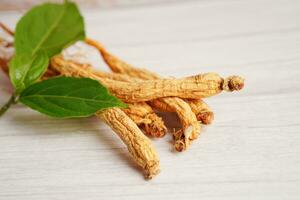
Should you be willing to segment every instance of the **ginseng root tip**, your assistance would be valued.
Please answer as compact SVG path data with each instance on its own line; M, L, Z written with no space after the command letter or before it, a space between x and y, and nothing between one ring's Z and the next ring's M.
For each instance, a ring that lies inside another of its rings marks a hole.
M223 86L223 90L228 91L234 91L241 90L244 86L244 79L242 77L238 76L231 76L227 78L224 81Z

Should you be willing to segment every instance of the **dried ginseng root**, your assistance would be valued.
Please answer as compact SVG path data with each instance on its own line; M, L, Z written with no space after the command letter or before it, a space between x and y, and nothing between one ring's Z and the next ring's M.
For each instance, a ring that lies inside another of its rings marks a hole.
M153 110L147 103L143 102L138 102L140 103L135 103L127 104L129 108L123 109L122 109L137 125L143 129L146 134L155 137L163 137L166 133L167 130L162 119L155 114Z
M193 111L196 115L198 120L202 122L202 123L207 125L212 123L210 122L212 122L214 118L214 114L210 107L201 99L194 99L190 100L187 100Z
M189 99L198 99L213 96L218 94L224 90L230 92L242 89L244 85L244 79L238 76L231 76L225 79L224 79L215 73L207 73L180 79L162 79L133 82L116 81L111 79L99 77L90 70L86 70L74 65L70 65L71 62L65 61L64 65L57 65L57 59L64 60L61 56L54 56L51 60L53 68L60 72L65 72L62 74L67 74L79 77L88 77L100 81L104 85L116 96L126 102L143 102L164 97L177 97Z
M5 32L11 36L14 36L14 32L9 28L7 26L0 22L0 28L2 28Z
M96 114L99 117L104 121L114 130L126 145L129 151L133 157L136 163L144 169L146 178L151 178L158 174L160 170L159 167L159 159L158 155L151 142L140 130L136 125L123 111L118 108L110 108L112 109L107 109Z
M242 89L244 84L244 80L240 77L236 76L231 76L225 79L224 79L215 73L208 73L204 74L200 74L195 76L179 79L163 79L151 80L139 82L127 82L115 81L110 79L100 78L101 83L107 86L118 98L122 99L126 102L135 102L148 101L159 98L166 97L177 97L189 99L197 99L204 98L216 95L223 91L227 91L231 92L233 91ZM86 73L82 72L80 73L83 75Z
M122 110L148 135L154 137L162 137L166 134L167 130L166 126L165 126L163 121L153 110L146 102L140 102L136 103L128 103L128 108ZM103 72L99 71L95 71L90 65L86 64L80 64L69 60L67 61L62 58L60 59L55 59L52 63L52 65L59 66L66 65L66 63L74 68L80 68L87 71L100 78L108 78L113 80L124 81L128 82L139 81L126 75L120 74ZM53 73L54 70L50 66L48 69L46 74Z
M0 35L0 64L3 71L7 73L8 71L8 62L11 58L12 57L14 52L13 45L13 36L14 34L10 29L0 22L0 27L3 31L3 34Z
M214 114L208 105L201 99L194 99L192 100L186 100L189 104L191 107L192 111L196 114L197 118L197 120L202 122L202 123L206 125L210 124L213 120L214 118ZM159 110L163 112L175 112L169 105L164 103L165 102L160 101L152 100L154 101L150 101L150 105L154 108Z
M7 60L1 59L0 57L0 65L2 69L5 73L8 73L8 67L7 62L8 64Z
M117 73L126 74L132 77L136 77L144 80L148 80L155 79L159 78L159 75L155 73L149 71L145 69L136 68L131 66L115 56L111 54L98 42L94 40L88 38L84 41L88 44L95 47L99 51L102 56L104 60L108 65L112 71Z
M166 104L174 110L177 114L182 124L183 128L180 132L181 132L185 142L184 147L181 151L187 149L189 145L191 140L193 140L197 138L200 132L200 125L197 121L197 117L193 113L190 107L186 102L179 98L175 97L168 97L152 100L164 104ZM148 80L159 79L159 75L156 74L149 71L131 66L120 59L114 56L105 50L102 45L97 42L90 39L86 39L86 43L98 49L102 56L104 60L110 68L113 71L117 73L126 74L133 77L139 78L144 80ZM177 149L175 144L175 149Z
M180 152L187 149L190 145L192 140L195 140L198 136L200 132L201 128L200 124L197 120L195 115L191 110L191 109L188 104L181 99L176 97L172 98L161 98L160 101L166 104L176 111L176 113L178 116L181 122L183 128L179 130L180 134L180 138L181 148L177 148L176 142L177 144L178 140L174 140L174 148L178 151Z

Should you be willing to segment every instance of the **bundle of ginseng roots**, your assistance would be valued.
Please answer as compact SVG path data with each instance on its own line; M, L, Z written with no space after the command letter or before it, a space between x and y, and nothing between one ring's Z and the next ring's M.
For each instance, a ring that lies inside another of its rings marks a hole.
M159 157L153 145L147 136L160 138L166 135L167 129L164 122L161 117L156 114L156 111L163 112L175 112L180 120L181 124L181 128L176 131L172 131L175 149L180 152L188 149L192 141L196 139L201 131L201 126L210 124L214 117L213 111L202 99L218 94L224 90L230 92L242 89L244 85L244 79L238 76L230 76L224 79L215 73L206 73L179 79L162 77L155 73L150 71L132 66L113 55L108 51L97 41L90 39L86 39L85 43L97 49L105 62L111 70L110 73L102 71L96 70L88 63L81 63L75 60L67 59L62 55L57 55L52 58L47 71L41 79L46 79L57 76L87 77L98 81L103 85L107 87L111 93L123 101L127 103L128 107L123 109L117 108L110 108L95 114L113 129L115 133L119 136L127 147L134 160L144 171L146 178L151 178L159 173ZM8 62L11 57L7 56L0 59L0 65L5 72L8 72ZM13 47L13 43L2 39L1 42L2 49ZM13 36L13 32L1 24L4 31Z

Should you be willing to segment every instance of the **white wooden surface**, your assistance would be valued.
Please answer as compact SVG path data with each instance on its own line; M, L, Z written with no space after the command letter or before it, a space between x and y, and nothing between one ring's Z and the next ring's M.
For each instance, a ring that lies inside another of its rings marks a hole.
M84 10L88 35L101 41L113 52L128 61L139 66L144 66L161 74L180 77L201 72L215 71L223 75L240 74L246 78L246 86L242 92L221 95L207 99L215 113L215 120L211 126L206 127L201 136L191 147L189 151L182 153L173 153L170 136L154 141L161 158L161 174L151 181L145 181L133 162L124 146L107 126L95 119L67 120L53 120L21 106L16 106L0 119L0 200L33 200L54 199L58 200L107 199L228 199L232 200L251 199L300 199L300 91L300 0L234 0L222 1L178 1L168 4L99 10ZM12 26L21 14L12 12L0 12L0 19ZM1 105L8 97L6 79L1 75L0 100Z

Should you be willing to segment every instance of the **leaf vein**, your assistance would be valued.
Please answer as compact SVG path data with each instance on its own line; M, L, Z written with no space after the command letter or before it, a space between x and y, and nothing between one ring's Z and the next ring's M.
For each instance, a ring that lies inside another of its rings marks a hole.
M77 100L90 102L99 103L113 103L111 102L110 102L98 99L97 100L93 99L89 99L77 97L66 96L50 95L31 95L27 96L24 96L20 98L26 99L43 98L49 98L64 99Z
M45 38L44 36L41 40L33 50L32 53L33 56L39 49L48 38L55 29L58 24L61 20L65 13L67 8L67 4L65 4L64 8L63 6L63 10L60 14L55 22L50 26L48 30L50 30L45 33Z

